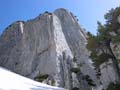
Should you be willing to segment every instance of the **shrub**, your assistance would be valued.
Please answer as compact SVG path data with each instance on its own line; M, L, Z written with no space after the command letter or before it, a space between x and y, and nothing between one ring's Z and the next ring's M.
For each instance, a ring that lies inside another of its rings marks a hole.
M113 44L114 43L116 43L120 42L120 36L114 36L112 39Z
M73 90L79 90L79 88L75 87L73 88L71 89Z
M41 82L48 78L50 76L47 74L43 75L40 75L34 78L34 80Z
M96 84L94 84L93 80L89 77L91 76L86 75L84 78L86 79L87 83L91 86L96 86Z
M50 13L47 11L45 11L45 13Z
M116 83L116 84L112 82L111 82L108 86L107 90L120 90L120 83Z
M75 73L78 73L80 70L80 68L71 68L71 71Z

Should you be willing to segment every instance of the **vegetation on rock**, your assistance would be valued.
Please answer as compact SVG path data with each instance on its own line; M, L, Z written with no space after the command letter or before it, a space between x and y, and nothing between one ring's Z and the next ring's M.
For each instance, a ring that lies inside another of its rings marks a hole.
M35 80L41 82L48 78L50 76L47 74L43 75L40 75L36 77L35 76Z
M106 22L103 26L99 21L98 23L98 27L97 31L98 29L97 35L93 35L90 33L88 33L88 43L87 45L88 51L89 49L91 53L90 58L92 58L94 65L99 68L100 65L105 62L109 60L110 59L112 59L114 65L119 77L120 77L120 70L118 65L118 61L114 54L110 45L112 43L119 43L120 41L120 22L119 20L120 16L119 18L120 12L120 7L116 7L118 8L112 9L106 14L105 15Z
M107 90L120 90L120 84L110 83L108 86Z
M77 73L80 72L80 68L79 67L77 68L71 68L71 72Z
M97 85L93 83L95 82L89 77L91 76L88 75L84 76L84 77L89 85L91 86L95 86Z

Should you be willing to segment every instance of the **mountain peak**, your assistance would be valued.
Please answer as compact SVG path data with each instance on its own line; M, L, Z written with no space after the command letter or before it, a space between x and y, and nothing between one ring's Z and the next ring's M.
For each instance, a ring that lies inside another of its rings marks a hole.
M90 65L89 60L89 54L86 48L86 39L85 34L82 29L79 25L77 20L72 13L71 13L65 9L61 8L56 10L52 13L46 11L46 12L31 20L29 20L24 23L20 21L13 24L12 25L8 30L5 30L0 39L0 66L4 67L12 71L22 75L41 82L44 83L55 86L63 87L70 90L77 88L83 90L88 90L92 87L86 82L88 81L80 79L78 78L83 77L87 75L93 80L96 85L98 84L97 79L95 75L95 71L93 69ZM85 82L80 85L79 87L79 85L81 82ZM82 86L83 88L80 87Z

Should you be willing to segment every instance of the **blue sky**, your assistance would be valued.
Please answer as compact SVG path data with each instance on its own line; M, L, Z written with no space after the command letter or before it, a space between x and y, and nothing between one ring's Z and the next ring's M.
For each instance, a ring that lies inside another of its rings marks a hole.
M0 33L10 24L15 21L20 20L28 20L37 16L45 11L49 11L51 12L58 8L65 8L72 12L78 17L80 25L82 26L88 31L92 32L94 34L96 33L97 25L97 21L102 21L100 22L104 23L104 14L110 10L111 8L115 8L115 7L119 6L120 2L120 0L1 0L0 3Z

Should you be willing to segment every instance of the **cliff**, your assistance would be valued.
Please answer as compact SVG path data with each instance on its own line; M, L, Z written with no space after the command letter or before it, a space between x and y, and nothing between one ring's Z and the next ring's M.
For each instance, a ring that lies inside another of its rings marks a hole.
M71 90L91 90L92 87L97 88L99 85L99 81L96 76L96 72L94 68L90 62L89 53L86 48L86 43L87 43L85 31L80 27L74 15L70 12L64 9L58 9L52 13L46 12L41 15L38 16L34 19L24 22L26 21L19 21L15 22L8 27L7 27L3 33L0 38L0 66L1 66L26 77L51 85L65 88Z

